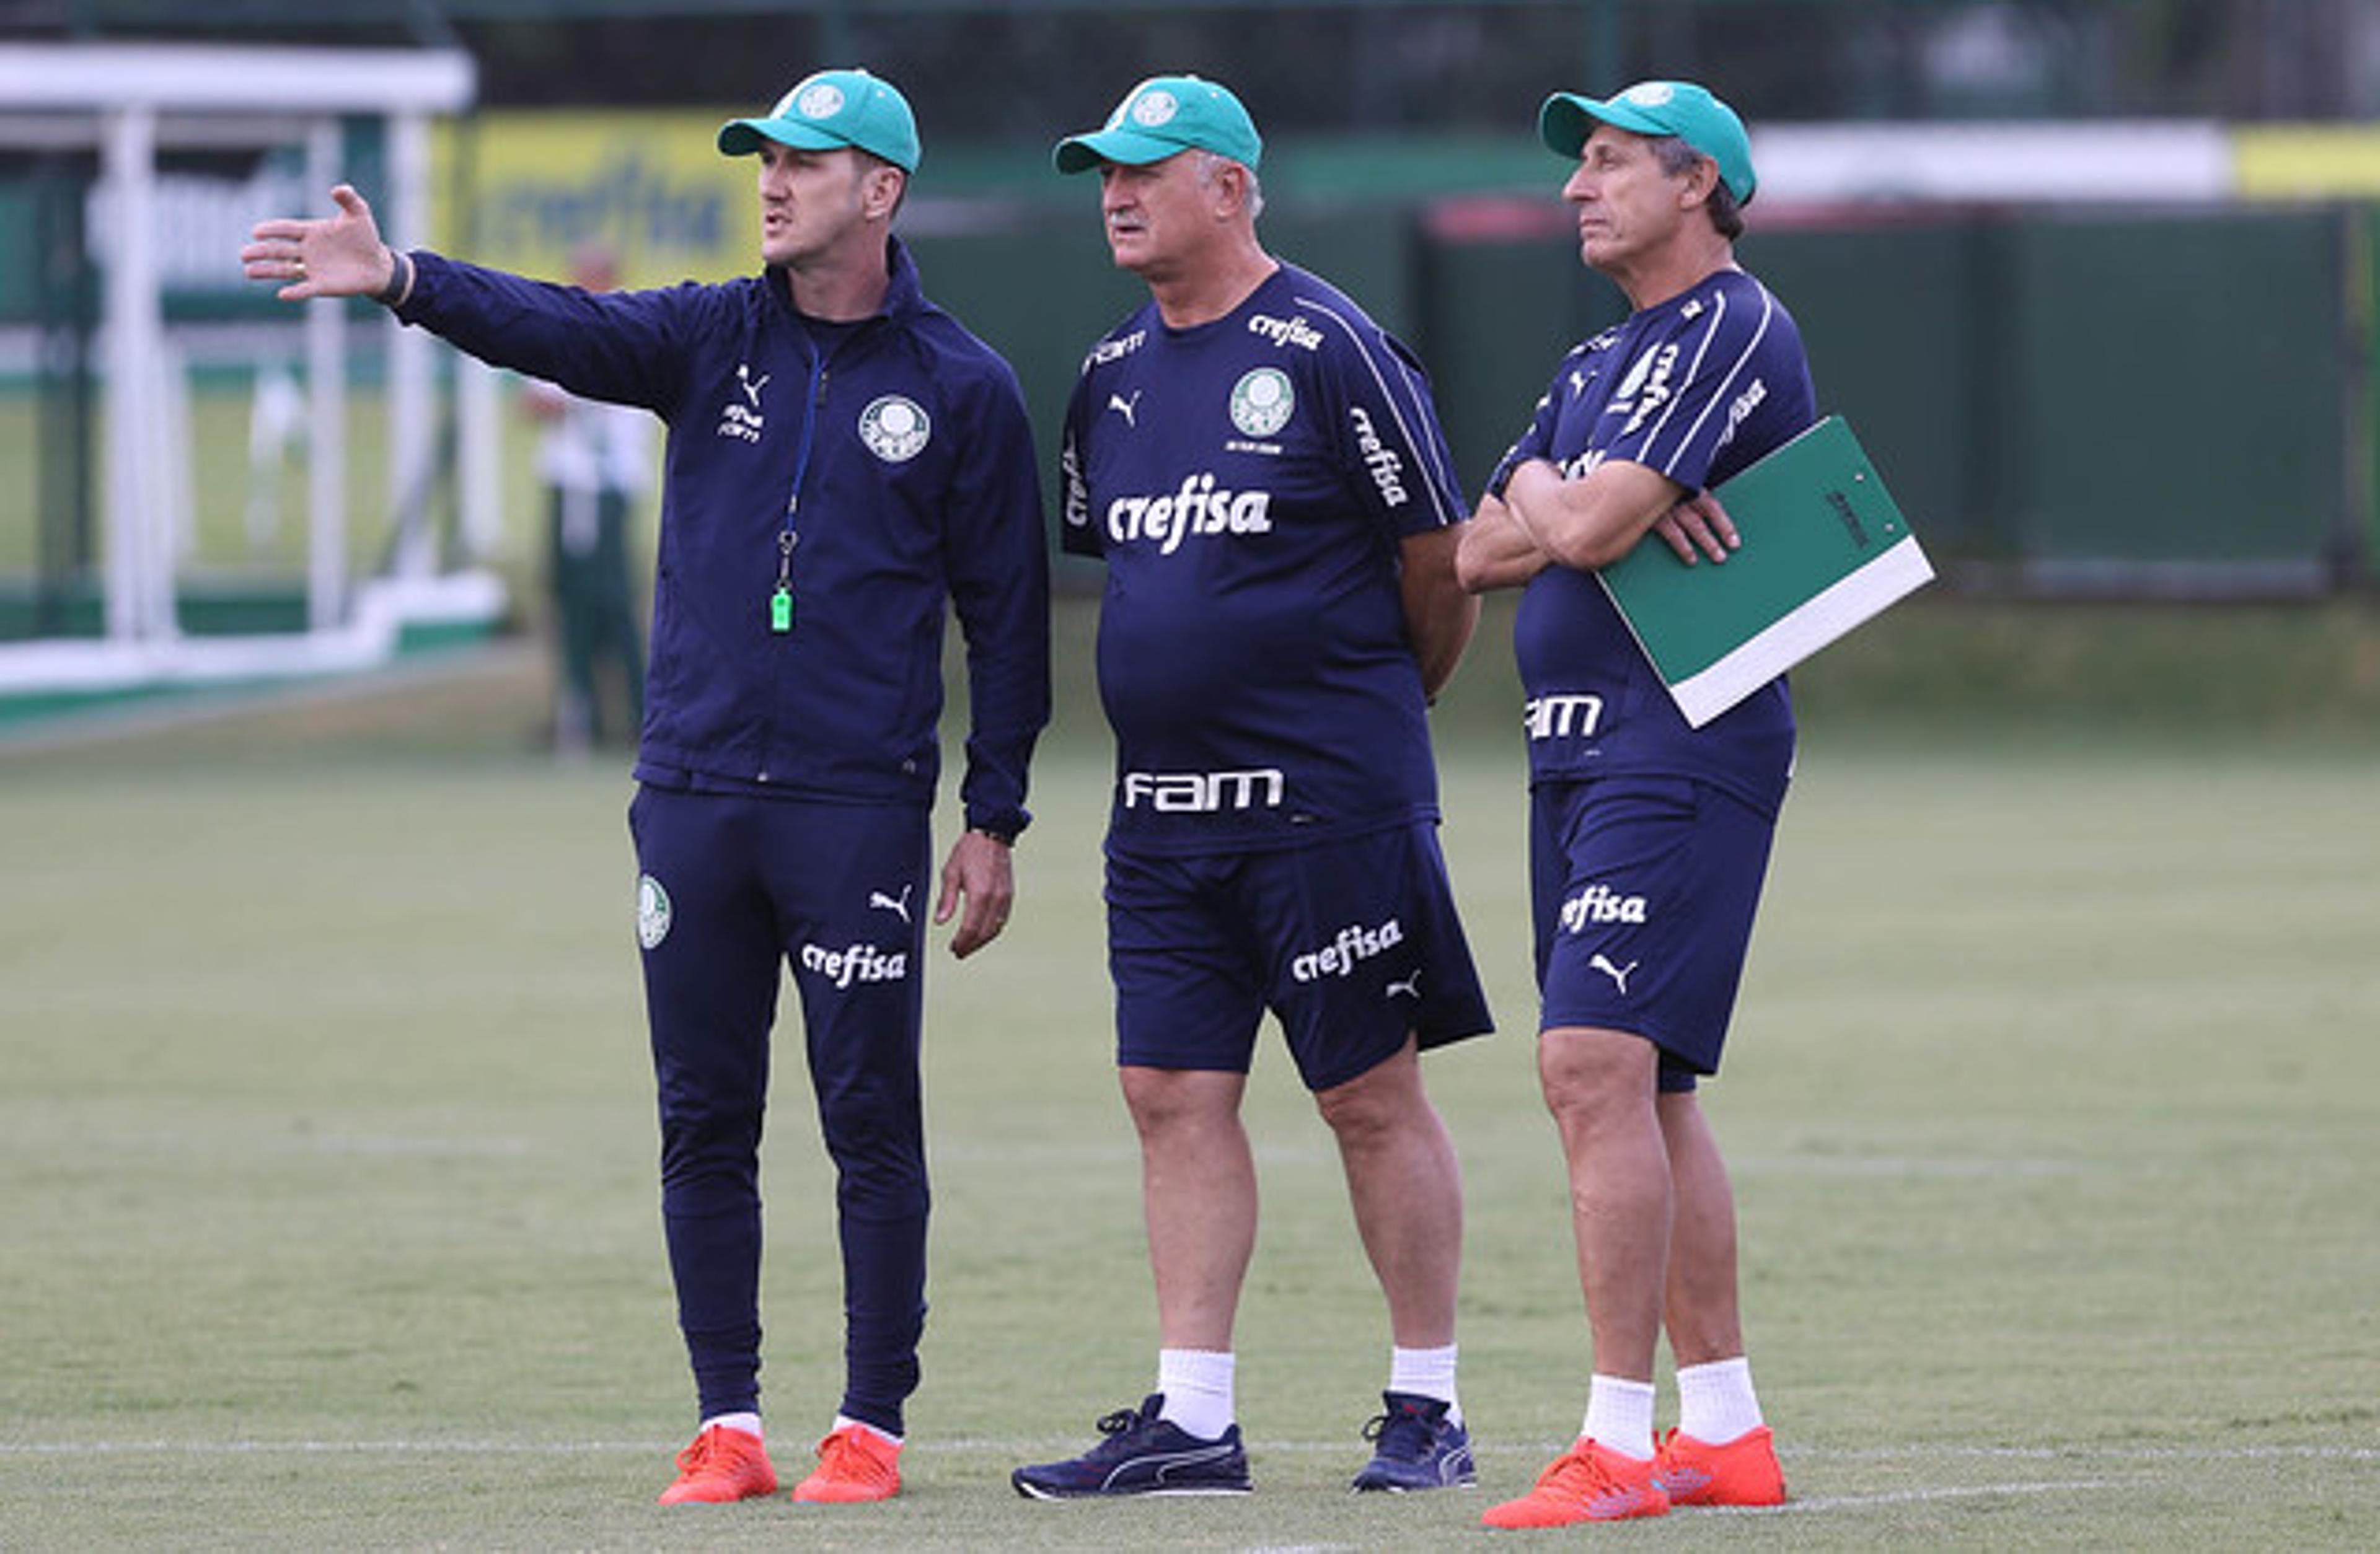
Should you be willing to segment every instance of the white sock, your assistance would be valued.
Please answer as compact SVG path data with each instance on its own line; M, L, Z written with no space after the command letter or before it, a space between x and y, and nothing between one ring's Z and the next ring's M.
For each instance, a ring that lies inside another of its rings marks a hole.
M891 1433L870 1424L837 1414L831 1427L830 1435L848 1427L856 1427L880 1439L897 1448L903 1444L904 1438Z
M702 1421L698 1432L719 1426L741 1431L757 1439L764 1439L760 1416L756 1413L732 1413L709 1417Z
M1235 1354L1229 1351L1160 1349L1157 1390L1163 1395L1160 1415L1195 1438L1210 1440L1220 1438L1235 1421Z
M1457 1345L1450 1344L1439 1348L1413 1349L1392 1346L1390 1374L1387 1390L1411 1394L1447 1402L1449 1420L1458 1425L1463 1420L1455 1389Z
M1680 1432L1710 1445L1726 1445L1763 1425L1764 1420L1751 1380L1747 1358L1738 1357L1677 1370L1681 1403Z
M1603 1447L1638 1461L1649 1461L1654 1454L1652 1423L1655 1390L1653 1384L1597 1374L1591 1376L1589 1402L1580 1434Z

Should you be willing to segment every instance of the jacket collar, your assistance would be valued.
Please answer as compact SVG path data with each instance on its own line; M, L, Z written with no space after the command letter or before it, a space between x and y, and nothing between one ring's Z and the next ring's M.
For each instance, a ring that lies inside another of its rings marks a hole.
M909 251L898 237L887 234L887 256L888 285L874 318L902 319L924 310L926 304L917 267ZM770 265L763 271L769 293L778 305L790 311L793 308L790 281L782 266Z

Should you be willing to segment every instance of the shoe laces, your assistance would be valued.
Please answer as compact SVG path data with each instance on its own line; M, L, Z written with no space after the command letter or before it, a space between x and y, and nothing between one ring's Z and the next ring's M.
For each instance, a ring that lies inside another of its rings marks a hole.
M1099 1418L1096 1425L1103 1439L1087 1455L1099 1460L1127 1451L1135 1445L1137 1438L1161 1422L1161 1414L1154 1408L1144 1410L1128 1406L1114 1411Z
M1422 1411L1405 1406L1373 1416L1362 1428L1361 1439L1375 1445L1378 1454L1394 1460L1410 1462L1423 1460L1435 1446L1439 1431L1438 1423Z
M738 1453L734 1445L725 1439L728 1433L726 1427L715 1426L699 1432L694 1439L677 1454L675 1464L682 1475L695 1475L707 1470L724 1471Z
M1601 1493L1626 1488L1583 1442L1542 1470L1532 1491L1554 1493L1585 1500Z
M819 1443L818 1451L820 1460L820 1472L831 1477L847 1481L872 1481L883 1475L877 1457L860 1439L862 1432L856 1427L832 1433Z

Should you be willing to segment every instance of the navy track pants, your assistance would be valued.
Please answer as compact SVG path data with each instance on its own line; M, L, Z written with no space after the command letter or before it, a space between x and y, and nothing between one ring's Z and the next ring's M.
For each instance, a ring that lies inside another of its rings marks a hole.
M628 812L640 872L638 929L659 1103L662 1209L682 1328L704 1416L758 1410L762 1232L759 1165L781 965L793 968L822 1139L834 1166L844 1293L846 1378L840 1413L900 1435L904 1402L917 1384L929 1200L919 1079L923 929L929 908L930 827L924 809L679 791L644 785Z

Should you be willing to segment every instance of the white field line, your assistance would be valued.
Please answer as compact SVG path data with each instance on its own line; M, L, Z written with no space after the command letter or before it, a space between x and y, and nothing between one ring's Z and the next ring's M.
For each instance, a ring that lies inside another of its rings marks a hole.
M382 1439L85 1440L0 1440L0 1458L62 1457L79 1455L473 1455L565 1456L584 1454L669 1454L683 1443L675 1440L492 1440L435 1438ZM2182 1462L2289 1461L2380 1461L2380 1447L2334 1445L2204 1447L1994 1447L1911 1445L1863 1448L1786 1447L1779 1454L1785 1462L1926 1461L2062 1461L2119 1465ZM994 1454L1025 1457L1075 1441L1073 1437L1031 1439L953 1439L912 1440L907 1451L924 1455ZM1285 1455L1342 1454L1351 1450L1347 1441L1249 1441L1250 1452ZM1498 1444L1548 1456L1568 1448L1570 1441ZM1909 1492L1913 1496L1998 1492L1993 1486L1968 1489Z
M1768 1516L1823 1512L1872 1509L1965 1499L2099 1491L2128 1487L2143 1482L2098 1478L2060 1481L2044 1481L1902 1490L1866 1495L1839 1495L1789 1499L1785 1504L1770 1507L1730 1507L1696 1508L1701 1513L1750 1516Z

